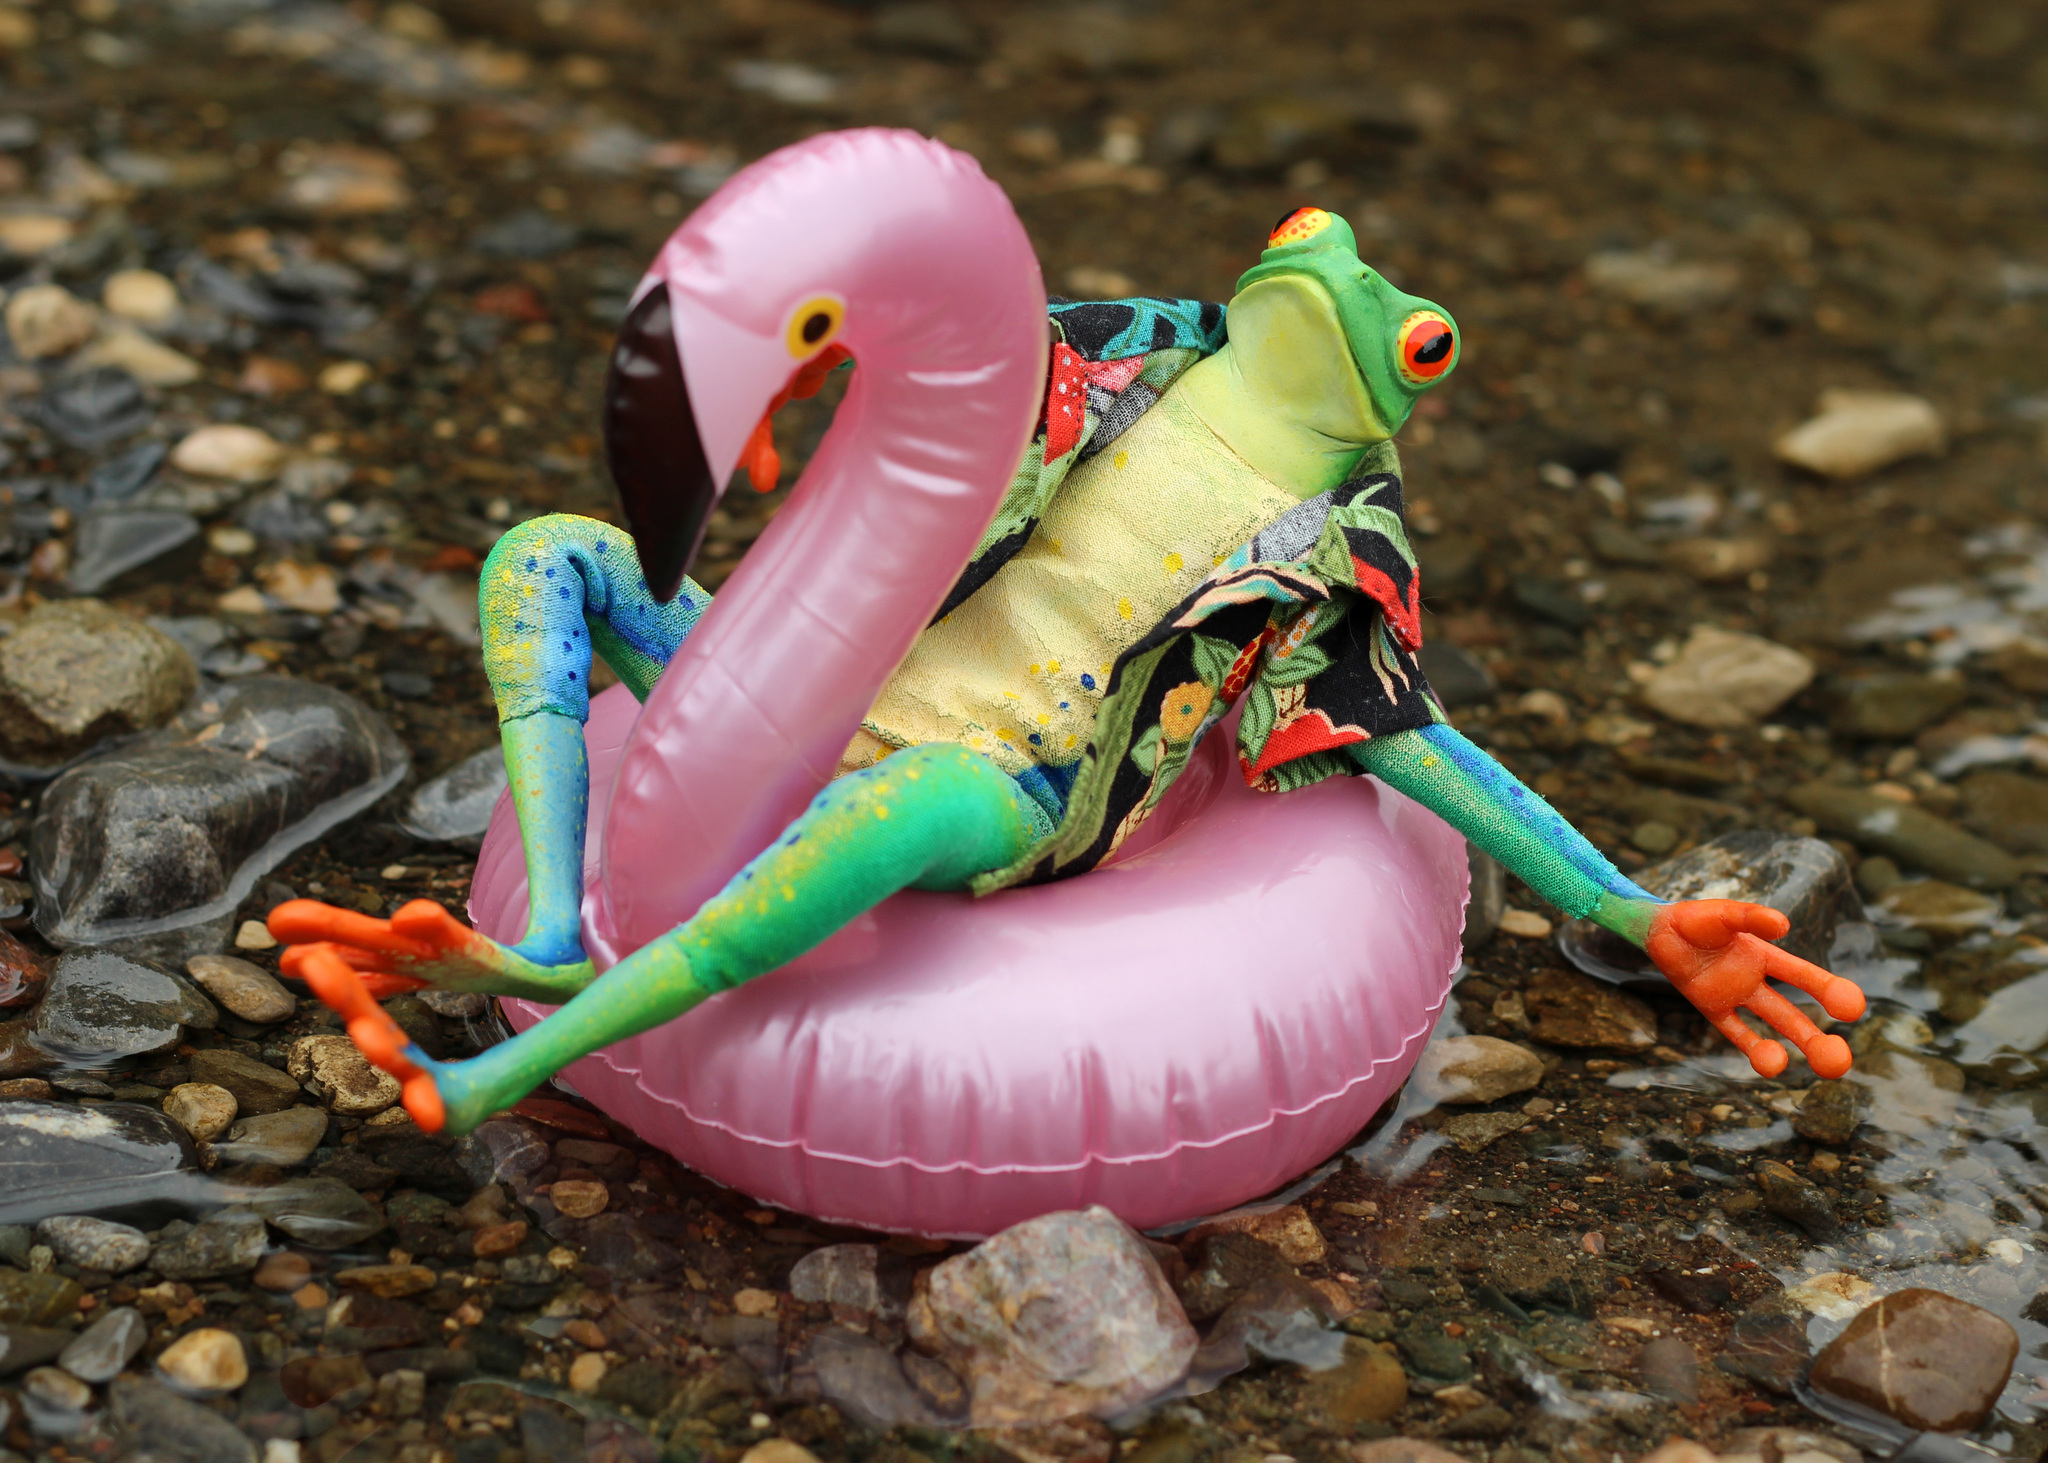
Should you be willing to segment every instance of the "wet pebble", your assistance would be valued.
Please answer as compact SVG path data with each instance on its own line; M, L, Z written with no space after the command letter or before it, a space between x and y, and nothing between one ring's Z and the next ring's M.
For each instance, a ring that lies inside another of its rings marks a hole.
M152 415L146 393L133 375L115 365L98 365L64 375L46 387L33 412L44 428L73 447L92 452L136 433L148 425Z
M101 303L108 313L149 329L161 329L173 323L179 314L180 300L176 285L163 274L147 269L124 269L109 275L102 288Z
M406 774L407 753L382 718L342 692L307 681L257 675L233 682L194 705L171 726L64 774L44 793L31 841L30 865L37 884L36 927L56 944L78 944L114 937L132 940L196 931L225 930L233 910L258 878L302 843L370 805ZM179 950L179 959L221 946L209 932L210 945Z
M242 483L261 483L275 477L285 462L285 448L261 429L234 423L218 423L197 429L178 442L169 459L174 467L200 477L216 478Z
M345 1114L368 1115L384 1111L398 1101L401 1089L395 1077L368 1062L348 1037L335 1035L303 1037L291 1047L287 1068L290 1075L320 1093L332 1111Z
M84 1415L92 1404L93 1395L89 1386L67 1372L53 1367L38 1367L28 1372L22 1381L21 1394L31 1428L38 1434L48 1437L68 1437L84 1429Z
M1472 1105L1489 1103L1538 1086L1544 1073L1541 1059L1534 1053L1514 1043L1492 1037L1467 1035L1438 1040L1427 1047L1411 1079L1439 1103Z
M75 1281L54 1273L33 1273L0 1268L0 1324L50 1327L74 1313L85 1293Z
M1958 938L1991 925L2004 911L1998 898L1937 879L1903 881L1893 886L1878 900L1879 907L1905 927L1924 930L1941 937Z
M329 1116L319 1108L296 1105L277 1112L243 1117L228 1130L228 1140L215 1146L220 1156L234 1162L271 1164L280 1167L293 1167L309 1159L327 1131Z
M197 360L131 327L121 326L108 331L76 356L73 363L77 368L112 367L123 371L145 386L167 388L189 385L200 378L203 369Z
M590 1218L604 1211L609 1202L609 1191L603 1182L591 1179L557 1180L551 1187L549 1196L562 1214L573 1219Z
M179 1220L167 1227L151 1255L151 1268L170 1280L211 1279L253 1271L267 1246L263 1218L247 1210L228 1209L211 1216L194 1226Z
M1930 1289L1908 1289L1887 1296L1865 1310L1814 1358L1809 1382L1818 1390L1886 1414L1912 1429L1948 1432L1969 1431L1985 1419L2006 1383L2019 1346L2011 1326L1993 1313Z
M60 1356L73 1339L72 1333L64 1330L13 1324L0 1325L0 1375L11 1375L31 1367L45 1364ZM4 1418L0 1418L0 1425L4 1425Z
M111 1413L131 1448L209 1463L257 1463L257 1448L231 1421L201 1404L179 1396L158 1382L122 1375L110 1384Z
M397 1299L431 1289L436 1281L435 1273L427 1267L410 1264L381 1264L351 1267L336 1272L334 1278L342 1286L388 1299Z
M2048 853L2048 780L2013 771L1987 770L1971 774L1957 786L1961 796L1960 820L1965 827L2014 854Z
M59 765L111 738L161 727L174 718L197 684L197 670L190 656L175 641L149 625L96 600L76 599L39 604L0 646L0 756L41 768Z
M1644 682L1641 693L1644 703L1674 721L1709 728L1730 728L1752 724L1779 708L1813 679L1814 664L1799 652L1756 636L1702 626L1695 628L1676 656Z
M1637 1353L1636 1372L1651 1395L1684 1405L1697 1403L1699 1395L1698 1361L1690 1345L1678 1337L1662 1337L1649 1342Z
M219 1328L200 1328L184 1333L156 1358L157 1375L168 1385L184 1395L201 1398L219 1396L237 1390L248 1381L249 1369L242 1341L233 1333Z
M1152 1396L1181 1375L1197 1347L1197 1337L1144 1241L1105 1209L1047 1214L1011 1228L929 1271L929 1286L913 1305L909 1320L912 1339L953 1363L971 1384L973 1421L979 1426L1028 1424L1083 1413L1115 1414Z
M1689 314L1731 297L1741 285L1741 270L1730 262L1715 260L1681 260L1656 249L1636 251L1603 251L1588 258L1584 268L1586 283L1598 292L1670 314Z
M1444 1382L1463 1382L1474 1374L1469 1355L1459 1342L1437 1328L1412 1324L1397 1335L1396 1342L1402 1355L1415 1371Z
M823 1303L877 1313L883 1310L883 1297L878 1272L879 1251L871 1244L842 1244L812 1250L795 1264L789 1278L790 1293L799 1303Z
M226 1047L201 1050L188 1059L193 1080L220 1086L233 1094L239 1111L245 1115L276 1113L295 1104L302 1095L299 1084L286 1074L258 1060Z
M4 311L5 323L16 353L25 360L39 360L66 354L89 340L97 327L98 315L92 306L55 283L25 286L8 297Z
M254 1023L268 1025L288 1019L296 1012L297 999L275 978L249 961L222 955L202 955L187 961L186 971L213 999L237 1017Z
M1522 993L1524 1006L1532 1022L1531 1036L1545 1044L1577 1048L1643 1050L1657 1044L1657 1027L1654 1013L1639 999L1577 973L1552 968L1538 972Z
M134 1307L122 1307L108 1311L68 1342L56 1361L59 1366L82 1381L94 1384L106 1383L119 1373L139 1354L149 1337L148 1320Z
M1786 802L1825 829L1910 868L1921 869L1942 879L1980 889L2004 889L2017 881L2021 869L2006 851L1923 809L1859 787L1813 781L1793 788L1785 796Z
M1948 439L1940 413L1926 399L1904 393L1833 389L1820 394L1816 415L1778 438L1773 446L1780 460L1829 478L1848 479L1864 476L1907 457L1942 454Z
M107 950L67 950L56 960L44 997L33 1018L33 1030L38 1046L72 1061L95 1064L162 1049L178 1042L183 1028L213 1029L219 1016L206 998L181 980L161 970Z
M209 1083L184 1083L172 1088L163 1101L163 1111L182 1124L196 1140L209 1142L226 1132L238 1113L235 1096L225 1088Z
M422 785L409 800L400 819L401 827L414 837L428 842L450 843L468 847L478 846L508 781L502 749L494 745L463 760L452 769Z
M1850 1142L1860 1124L1863 1104L1860 1087L1849 1082L1824 1080L1815 1083L1807 1091L1791 1118L1794 1131L1811 1141L1838 1146Z
M41 1221L36 1228L36 1239L49 1246L58 1259L79 1267L117 1275L138 1268L149 1258L150 1245L144 1233L128 1225L89 1216L57 1216Z
M1385 1423L1407 1405L1408 1377L1393 1346L1348 1336L1343 1343L1342 1359L1336 1367L1314 1374L1304 1391L1304 1403L1336 1425L1349 1429L1364 1423Z
M1380 1439L1354 1444L1347 1453L1352 1463L1450 1463L1461 1456L1423 1440L1396 1437Z
M81 519L74 547L75 558L66 578L74 590L83 593L97 592L131 570L148 563L198 537L199 521L189 513L168 509L146 508L101 508L87 513Z
M1439 1131L1467 1153L1478 1153L1522 1126L1528 1119L1517 1113L1482 1112L1457 1114L1445 1120Z
M1764 1159L1755 1166L1754 1173L1766 1207L1774 1214L1800 1227L1816 1240L1825 1243L1840 1234L1840 1220L1825 1193L1817 1186L1783 1163Z
M1960 674L1952 673L1931 675L1885 674L1860 676L1840 684L1830 723L1831 730L1844 737L1902 741L1947 715L1968 696L1968 684Z
M900 1425L933 1427L955 1420L933 1407L910 1381L905 1370L889 1350L868 1337L834 1327L822 1332L810 1342L806 1356L823 1395L860 1425L881 1433Z
M275 1292L288 1293L298 1290L312 1278L312 1263L304 1256L288 1249L266 1255L251 1278L251 1283L263 1289Z

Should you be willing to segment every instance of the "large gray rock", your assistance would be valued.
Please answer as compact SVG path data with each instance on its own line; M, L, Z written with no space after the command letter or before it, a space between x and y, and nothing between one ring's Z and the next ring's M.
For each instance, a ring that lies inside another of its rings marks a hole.
M170 1046L179 1040L182 1028L213 1029L219 1014L208 999L180 978L110 951L82 948L64 952L55 963L46 993L32 1020L33 1039L41 1049L67 1061L92 1066Z
M252 1271L262 1258L266 1245L265 1224L260 1216L246 1209L224 1209L195 1226L177 1222L167 1228L150 1256L151 1268L171 1280L209 1279Z
M189 710L172 725L140 742L65 773L45 792L31 840L38 931L57 945L112 944L151 949L172 932L227 921L257 880L299 847L373 804L404 777L409 763L405 751L383 718L340 691L307 682L255 676L235 682Z
M473 849L479 847L499 799L509 785L502 749L494 745L470 756L446 772L419 787L408 802L399 824L406 832L423 841L449 843Z
M1084 1413L1110 1416L1136 1407L1181 1378L1197 1348L1196 1334L1145 1242L1106 1209L1095 1207L1085 1211L1052 1213L1017 1225L931 1270L929 1288L912 1302L908 1324L913 1341L939 1352L970 1381L972 1424L978 1427L1032 1425Z
M126 1203L173 1197L177 1180L197 1167L192 1141L183 1128L160 1111L134 1104L108 1103L86 1106L34 1099L0 1100L0 1223L26 1223L52 1215L85 1213Z
M24 767L55 769L110 737L152 730L170 722L195 689L198 670L185 650L165 634L94 599L47 602L32 611L20 628L0 642L0 755Z

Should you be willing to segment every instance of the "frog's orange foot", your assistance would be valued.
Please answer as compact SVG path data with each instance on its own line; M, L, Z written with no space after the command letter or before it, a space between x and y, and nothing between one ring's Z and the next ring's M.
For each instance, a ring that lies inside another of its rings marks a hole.
M378 1005L365 980L335 943L296 945L288 954L297 968L295 972L323 1002L343 1018L351 1040L368 1061L399 1079L404 1107L420 1127L429 1132L439 1131L446 1122L446 1109L430 1069L433 1065L392 1018Z
M1757 1036L1736 1012L1745 1008L1795 1043L1818 1076L1838 1079L1851 1068L1848 1044L1839 1036L1824 1034L1801 1011L1765 983L1767 978L1785 981L1815 996L1830 1016L1843 1021L1859 1019L1866 1006L1861 988L1771 944L1789 931L1789 920L1775 909L1730 900L1698 900L1664 906L1654 915L1645 948L1663 973L1749 1060L1760 1076L1776 1077L1790 1060L1781 1043Z
M489 942L459 921L433 900L411 900L386 920L305 898L283 902L272 911L267 922L272 936L289 945L328 943L346 949L348 962L358 970L405 978L406 984L383 983L382 996L428 984L434 967L453 961L474 961L490 955Z

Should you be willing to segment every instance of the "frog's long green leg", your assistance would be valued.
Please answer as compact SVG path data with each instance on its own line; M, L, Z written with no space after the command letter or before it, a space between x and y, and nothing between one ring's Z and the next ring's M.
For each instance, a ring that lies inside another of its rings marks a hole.
M579 940L583 861L588 802L588 771L584 738L593 650L642 701L710 601L710 595L688 579L670 603L656 601L648 588L630 535L594 519L557 513L525 522L502 536L483 567L479 590L484 665L497 699L508 774L525 847L529 894L528 930L516 945L505 947L463 926L431 902L415 902L386 923L310 901L296 901L272 914L272 934L291 944L331 943L351 947L350 960L386 993L420 984L562 1003L588 984L593 974Z
M1781 1045L1757 1037L1734 1012L1746 1008L1795 1042L1818 1074L1836 1078L1849 1068L1849 1050L1840 1037L1825 1035L1764 982L1767 977L1789 981L1811 992L1839 1020L1860 1017L1865 1003L1857 986L1764 943L1784 934L1789 925L1778 912L1725 899L1665 904L1629 880L1546 803L1452 727L1437 724L1356 744L1348 749L1363 768L1430 808L1568 916L1590 919L1647 950L1662 971L1768 1077L1782 1071L1788 1059Z
M348 1018L350 1034L368 1058L402 1079L408 1109L420 1126L466 1132L576 1060L615 1042L675 1019L709 997L788 963L882 900L904 888L961 890L974 876L1009 864L1052 828L1049 816L1008 777L980 755L953 744L932 744L896 752L880 764L834 780L786 831L684 925L628 956L555 1013L520 1035L462 1063L432 1063L366 996L322 995Z

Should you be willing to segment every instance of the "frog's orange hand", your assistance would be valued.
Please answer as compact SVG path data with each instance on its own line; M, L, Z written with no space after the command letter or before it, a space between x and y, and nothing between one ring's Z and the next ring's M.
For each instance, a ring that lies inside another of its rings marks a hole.
M438 1132L446 1122L446 1109L432 1076L411 1058L419 1054L411 1039L377 1003L364 976L355 969L350 957L364 952L326 942L294 945L285 955L286 972L306 982L316 996L343 1018L350 1039L369 1062L399 1078L404 1106L423 1131Z
M1774 909L1730 900L1698 900L1663 906L1653 917L1645 948L1663 973L1749 1060L1760 1076L1777 1077L1790 1060L1781 1043L1757 1036L1736 1012L1744 1007L1797 1045L1816 1075L1838 1079L1850 1069L1852 1057L1843 1038L1822 1033L1803 1013L1765 983L1767 977L1789 983L1815 996L1830 1016L1843 1021L1859 1019L1866 1006L1861 988L1771 944L1789 931L1789 919Z

